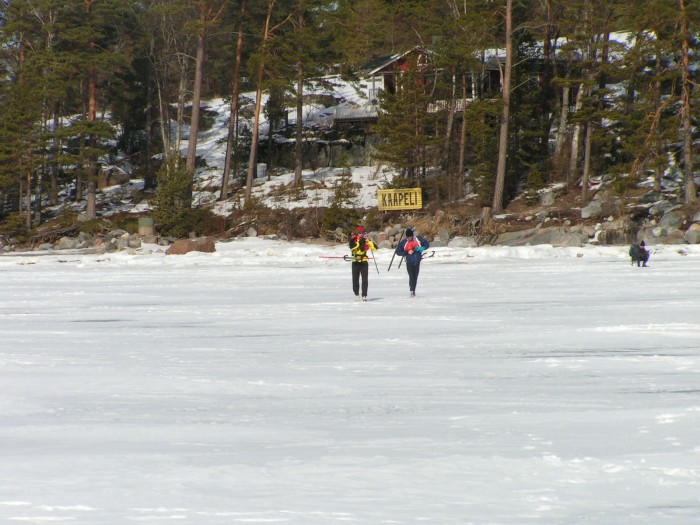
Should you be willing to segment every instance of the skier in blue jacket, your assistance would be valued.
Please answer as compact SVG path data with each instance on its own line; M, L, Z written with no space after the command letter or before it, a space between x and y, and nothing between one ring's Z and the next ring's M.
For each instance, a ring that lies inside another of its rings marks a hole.
M405 233L406 237L397 245L395 253L400 256L405 257L407 271L409 276L409 281L410 297L415 297L415 291L417 284L418 277L420 269L420 264L424 250L429 249L429 242L424 238L420 236L415 236L412 228L407 228Z

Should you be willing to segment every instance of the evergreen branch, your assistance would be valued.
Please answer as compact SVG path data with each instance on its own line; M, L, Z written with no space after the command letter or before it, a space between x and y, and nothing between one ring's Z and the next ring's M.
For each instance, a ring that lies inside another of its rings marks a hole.
M663 110L670 104L670 100L667 100L659 106L653 115L651 115L651 125L644 142L644 148L636 157L630 169L630 175L635 176L639 167L639 166L646 157L648 148L655 134L659 124Z

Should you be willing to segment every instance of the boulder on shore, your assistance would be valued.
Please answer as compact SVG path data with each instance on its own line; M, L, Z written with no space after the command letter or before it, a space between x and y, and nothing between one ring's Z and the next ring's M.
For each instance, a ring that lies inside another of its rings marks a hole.
M214 239L206 238L197 239L177 240L169 246L165 253L168 255L177 255L186 254L193 251L196 251L208 253L216 252Z

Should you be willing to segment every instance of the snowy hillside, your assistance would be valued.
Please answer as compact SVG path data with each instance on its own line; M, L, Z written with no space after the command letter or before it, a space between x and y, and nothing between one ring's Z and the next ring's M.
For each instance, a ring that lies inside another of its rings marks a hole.
M204 108L207 112L216 114L214 125L207 131L199 133L197 155L204 159L206 167L198 169L196 187L201 188L194 195L194 205L213 203L218 199L220 192L201 189L205 188L220 187L225 158L227 133L230 114L230 107L222 98L204 102ZM304 170L302 178L309 183L305 187L311 187L304 195L293 200L267 197L277 186L290 184L292 177L291 172L283 173L268 182L265 171L265 165L261 164L258 171L260 175L254 182L254 196L261 199L270 207L289 209L303 207L327 206L332 198L336 178L343 170L332 168L323 168L316 170ZM324 100L332 98L336 105L328 106L318 104L305 106L303 112L305 126L331 125L333 115L341 108L362 106L368 103L361 88L336 76L326 78L324 84L318 84L316 94L325 95ZM358 207L366 208L376 206L376 188L393 178L394 172L386 167L366 167L352 167L352 180L362 186L356 201ZM216 213L227 215L233 207L242 205L240 196L225 203L218 203L213 207ZM268 139L269 125L263 114L260 130L261 142ZM296 122L296 108L288 108L288 122L293 126ZM252 129L252 122L243 120L240 125ZM243 97L254 101L255 93L247 93ZM187 148L187 140L182 145L183 155ZM275 137L275 140L290 141L282 137Z
M230 115L230 105L222 98L202 101L202 111L213 117L211 127L198 133L197 155L205 166L196 169L193 202L194 206L211 206L215 214L226 215L242 205L242 195L237 195L223 203L218 203L225 159L226 145ZM283 185L289 184L292 173L280 171L268 182L266 175L266 166L260 163L258 170L260 176L254 180L253 195L272 208L326 207L331 199L338 176L343 170L332 168L322 168L315 170L304 170L303 176L307 190L293 200L267 196ZM303 112L306 126L331 125L335 112L344 108L364 106L367 102L361 88L335 75L316 85L316 90L306 93L321 95L323 100L334 101L329 107L319 103L305 106ZM100 216L109 216L119 212L144 213L152 209L147 201L133 203L130 195L143 189L144 181L133 178L129 183L102 188L98 193L97 199ZM359 166L352 168L352 181L362 187L354 203L361 208L376 207L376 189L393 178L394 172L386 167ZM67 200L73 189L72 184L62 190L60 196L67 201L55 206L45 205L45 212L57 216L64 207L83 213L86 207L86 200L76 203ZM103 170L130 173L133 168L127 157L118 154L114 159L102 158ZM262 141L267 139L268 125L263 112L261 116L260 135ZM296 121L296 108L288 108L288 121L292 126ZM239 126L252 130L252 121L241 118ZM186 157L188 144L186 139L181 142L181 155ZM253 101L256 93L242 93L241 99ZM275 141L291 142L287 138L274 136ZM186 123L183 130L185 138L189 135L189 127Z

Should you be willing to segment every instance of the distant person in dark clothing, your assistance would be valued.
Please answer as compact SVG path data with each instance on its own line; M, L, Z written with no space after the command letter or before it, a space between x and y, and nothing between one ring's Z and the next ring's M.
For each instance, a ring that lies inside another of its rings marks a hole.
M376 251L377 249L374 243L366 237L364 226L358 226L355 232L349 240L349 247L351 251L352 263L352 286L356 301L360 301L360 276L362 279L361 290L362 292L361 301L367 301L368 287L368 251Z
M409 277L409 281L410 297L415 297L415 293L420 267L420 263L422 258L422 254L429 246L429 242L424 238L420 236L415 236L413 229L407 228L405 233L406 237L397 246L395 253L400 256L405 257L407 270Z
M637 267L642 266L646 267L650 256L650 252L646 249L644 240L637 244L632 244L629 250L629 254L631 258L631 264L634 265L636 261Z

